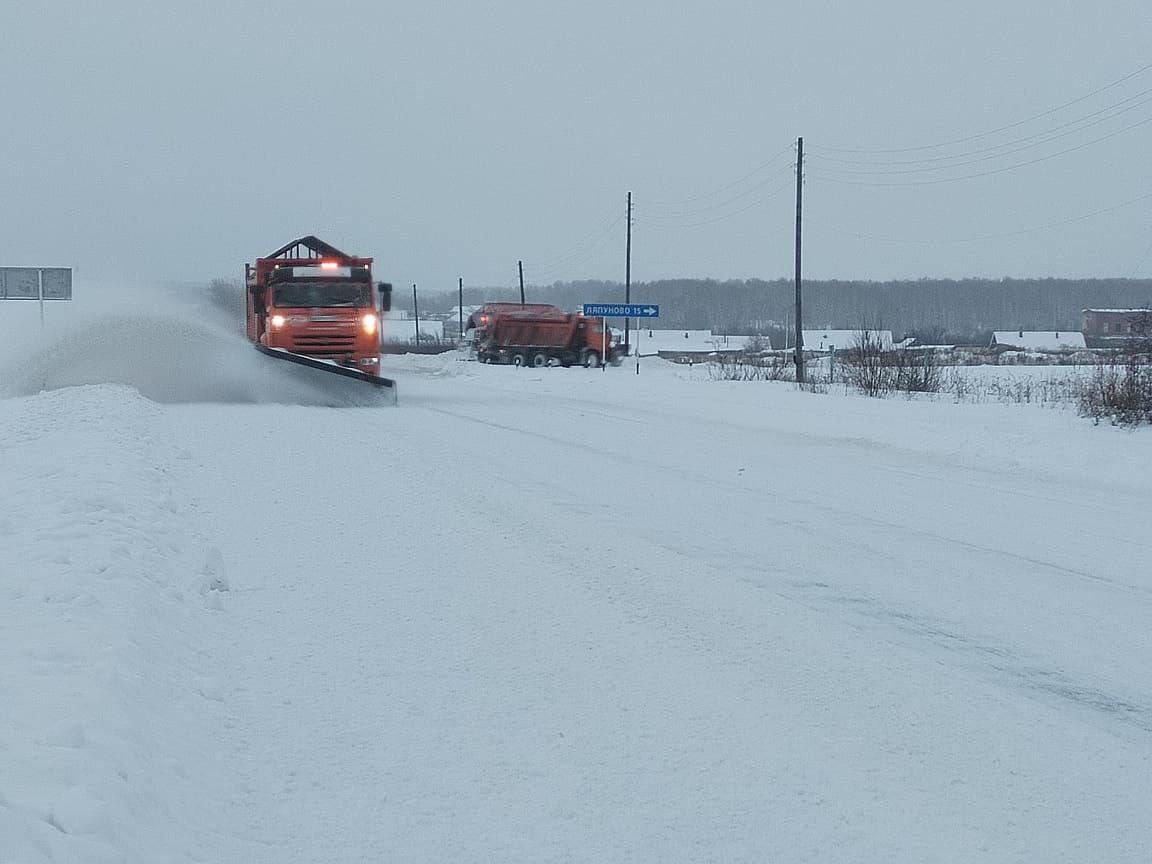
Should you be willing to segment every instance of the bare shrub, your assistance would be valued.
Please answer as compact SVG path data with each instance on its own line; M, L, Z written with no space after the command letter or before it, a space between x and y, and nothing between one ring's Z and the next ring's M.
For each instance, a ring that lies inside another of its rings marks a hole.
M950 368L942 380L941 388L942 392L952 395L957 403L971 400L973 388L972 379L959 368Z
M943 384L942 370L934 351L892 347L886 344L879 330L863 327L856 332L854 344L845 351L835 355L833 362L839 361L839 374L834 376L868 396L877 397L893 392L914 393L936 393L941 391Z
M888 359L885 355L892 352L886 350L879 332L870 328L863 328L856 332L854 344L841 354L836 355L841 364L843 380L864 394L873 397L881 396L893 390L895 377Z
M1092 375L1082 382L1079 392L1078 406L1081 416L1090 417L1098 423L1101 419L1108 418L1116 425L1133 426L1152 423L1152 367L1146 364L1149 359L1133 353L1128 356L1123 364L1114 364L1104 367L1097 367Z
M1084 383L1083 375L1077 373L1039 378L1028 376L1020 378L985 377L967 373L970 367L950 369L942 376L940 392L953 396L956 402L977 403L1034 404L1046 406L1060 406L1076 403Z
M895 390L906 393L938 393L942 387L942 372L934 352L930 350L917 351L906 349L898 349L890 352L892 368L892 385Z
M791 366L787 358L777 355L769 355L757 356L742 352L729 354L718 354L708 365L708 374L712 380L735 381L771 381L788 380L792 377Z

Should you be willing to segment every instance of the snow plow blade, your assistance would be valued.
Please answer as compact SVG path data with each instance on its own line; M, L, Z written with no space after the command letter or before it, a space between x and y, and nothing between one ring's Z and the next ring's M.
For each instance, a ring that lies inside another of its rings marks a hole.
M363 404L367 402L374 404L397 405L396 381L327 361L279 349L257 344L255 348L267 356L292 363L310 370L317 370L327 376L339 377L322 377L309 372L303 373L309 383L334 391L340 390L350 404Z

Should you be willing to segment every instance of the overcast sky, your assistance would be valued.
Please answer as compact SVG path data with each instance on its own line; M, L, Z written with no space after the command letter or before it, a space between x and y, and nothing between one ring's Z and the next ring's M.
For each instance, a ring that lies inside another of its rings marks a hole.
M1096 90L1152 62L1152 11L1145 0L1016 0L824 2L406 2L66 2L1 4L0 18L0 264L75 265L78 282L237 276L244 263L299 235L313 233L350 252L376 256L378 278L433 289L454 287L457 274L473 285L511 285L522 257L529 283L576 278L623 279L625 193L635 193L634 280L674 276L779 277L792 273L792 142L801 134L811 155L805 190L805 275L815 278L1151 274L1152 199L1058 227L973 242L947 242L1050 225L1152 193L1152 124L1119 131L1152 116L1140 93L1152 87L1152 70L1039 120L949 147L869 156L827 148L904 148L960 139L1019 121ZM934 180L980 173L974 180L891 187L832 182ZM915 161L942 156L972 163L940 172L882 174L952 163ZM1014 165L1074 147L1076 151L1019 168ZM881 168L828 161L899 162Z

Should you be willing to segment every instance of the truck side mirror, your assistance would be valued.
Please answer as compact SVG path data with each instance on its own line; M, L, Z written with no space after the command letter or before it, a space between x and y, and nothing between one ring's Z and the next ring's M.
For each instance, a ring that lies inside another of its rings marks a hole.
M389 283L380 282L377 287L379 295L381 313L391 311L392 293L393 286Z

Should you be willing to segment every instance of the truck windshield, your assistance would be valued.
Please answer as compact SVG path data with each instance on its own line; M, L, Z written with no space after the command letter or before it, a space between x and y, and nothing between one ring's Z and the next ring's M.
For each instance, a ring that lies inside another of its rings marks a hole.
M341 307L366 307L371 305L370 286L364 283L356 282L323 280L283 283L274 287L274 305L281 308L293 307L314 308Z

